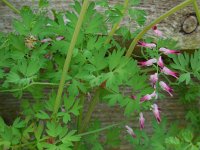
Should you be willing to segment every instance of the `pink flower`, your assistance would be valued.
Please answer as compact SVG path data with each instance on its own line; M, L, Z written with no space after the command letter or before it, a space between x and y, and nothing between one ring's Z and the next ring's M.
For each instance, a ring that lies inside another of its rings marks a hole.
M53 40L50 38L45 38L47 39L43 39L42 38L41 43L43 43L51 42Z
M157 104L153 104L152 106L154 115L158 123L162 122L161 121L160 112L158 107Z
M164 53L165 55L172 54L179 54L181 52L177 50L172 50L165 48L160 48L159 51Z
M143 117L143 113L141 111L139 121L140 125L140 129L143 129L144 127L145 118Z
M158 30L156 24L153 28L152 26L152 29L155 35L161 37L162 37L162 31Z
M155 88L156 83L158 80L158 73L154 73L156 74L150 75L150 79L149 79L151 83L151 85Z
M55 40L59 41L64 39L66 37L62 36L59 36L55 38L57 39Z
M156 47L156 44L152 43L138 42L138 44L142 47L150 48L151 49Z
M160 66L162 69L164 66L164 64L161 56L160 56L157 63L159 67Z
M159 84L164 91L169 92L167 93L171 96L173 96L171 92L173 92L173 89L166 84L165 82L161 81L160 80Z
M166 67L162 67L164 68L160 71L167 75L170 75L178 79L178 73L174 72L168 68Z
M154 58L152 59L150 59L146 61L140 62L138 62L139 65L144 66L151 66L158 61Z
M151 100L153 97L157 98L157 95L155 91L151 94L147 94L140 99L141 104L142 102Z
M132 128L131 128L127 125L124 127L126 128L128 133L134 138L136 138L136 134L134 133Z

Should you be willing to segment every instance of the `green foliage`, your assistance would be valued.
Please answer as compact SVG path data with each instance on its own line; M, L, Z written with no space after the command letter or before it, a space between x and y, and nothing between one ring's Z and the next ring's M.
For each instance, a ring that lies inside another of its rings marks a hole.
M186 53L175 56L171 56L171 59L172 57L174 63L170 65L172 66L171 67L179 71L180 71L180 76L179 81L180 83L185 81L187 85L188 84L189 84L192 77L194 77L198 79L199 81L200 77L200 51L198 50L197 50L193 53L195 54L188 54Z

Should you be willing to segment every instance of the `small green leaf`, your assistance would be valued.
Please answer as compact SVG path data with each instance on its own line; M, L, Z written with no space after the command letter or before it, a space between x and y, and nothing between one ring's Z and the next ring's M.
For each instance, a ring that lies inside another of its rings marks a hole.
M66 125L68 122L68 121L72 120L71 119L70 115L67 113L65 113L63 117L63 121Z
M45 112L41 110L40 112L36 114L36 117L43 120L50 119L49 115Z

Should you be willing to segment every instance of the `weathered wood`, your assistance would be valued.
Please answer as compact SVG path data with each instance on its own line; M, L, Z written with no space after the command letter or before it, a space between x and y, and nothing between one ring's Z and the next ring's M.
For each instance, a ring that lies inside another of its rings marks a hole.
M183 9L179 11L175 14L169 17L163 21L158 25L158 28L162 31L163 31L165 37L169 37L179 41L180 48L183 49L195 49L200 48L200 25L196 26L196 17L192 14L194 14L194 10L192 6ZM185 0L142 0L141 4L138 8L146 10L148 14L147 19L147 23L151 22L153 20L170 9L184 1ZM11 28L11 23L12 19L16 17L10 9L1 2L0 3L0 30L3 31L9 31ZM70 2L72 2L72 0L51 0L50 3L51 8L58 9L64 11L69 8ZM14 4L16 8L20 9L22 5L32 5L32 7L36 7L36 4L37 0L34 2L31 0L20 0L16 1L14 0L10 0L10 2ZM130 22L126 19L125 19L122 24L124 24L132 26L132 27L133 32L136 27L135 23L134 22ZM112 4L119 3L120 3L124 0L110 0L110 3ZM198 1L199 6L200 8L200 1ZM148 34L152 34L151 30ZM100 11L104 11L101 8ZM186 30L188 31L183 31Z

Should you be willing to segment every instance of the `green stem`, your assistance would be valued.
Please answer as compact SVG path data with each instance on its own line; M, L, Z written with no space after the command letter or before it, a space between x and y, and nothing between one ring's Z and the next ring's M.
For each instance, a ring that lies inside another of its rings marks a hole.
M193 6L196 13L196 15L200 26L200 11L198 7L197 1L195 0L193 0Z
M94 110L96 105L98 104L99 100L100 89L96 89L98 90L95 92L95 95L90 104L88 110L82 123L82 127L81 125L78 131L79 135L83 135L79 133L83 133L86 128L87 127L90 120L92 114ZM79 146L80 142L76 142L75 147L74 145L74 150L77 150Z
M110 125L103 128L102 128L95 130L83 133L77 135L80 136L82 136L80 137L85 136L91 134L92 134L106 130L120 125L124 123L118 123L116 124Z
M108 44L116 31L118 29L121 22L122 21L128 7L129 0L125 0L124 3L124 7L122 12L122 16L119 21L120 22L118 22L114 24L112 29L111 30L108 34L108 36L104 44L106 44L104 45Z
M2 0L9 8L15 12L15 13L20 14L20 11L17 9L10 3L6 0Z
M158 23L174 13L183 8L187 6L191 3L195 1L193 0L188 0L184 1L184 2L180 4L168 11L166 13L159 17L147 26L135 37L130 46L126 54L127 57L130 57L135 47L138 42L148 30L150 30L154 25L158 24Z
M59 84L58 83L54 83L42 82L33 82L28 85L24 87L15 89L7 90L0 90L0 93L7 92L15 92L24 90L34 85L44 85L48 86L46 85L51 86L58 86Z
M79 112L80 115L78 116L77 127L78 131L79 130L82 123L83 115L84 104L86 96L85 94L82 94L80 98L80 104L82 107L80 110L80 114Z
M81 28L82 23L88 7L89 1L90 0L84 0L79 17L77 22L73 36L69 47L66 59L64 65L61 78L57 94L56 99L54 105L53 115L54 117L57 113L60 106L61 100L62 95L63 91L66 78L69 67L73 52L76 42L78 38L79 33Z
M82 121L82 126L80 128L79 133L85 132L84 131L86 128L88 124L91 117L93 110L94 112L95 107L99 101L100 89L96 89L98 90L95 92L95 95L89 106L88 110L85 116L86 116L84 119L83 123Z

